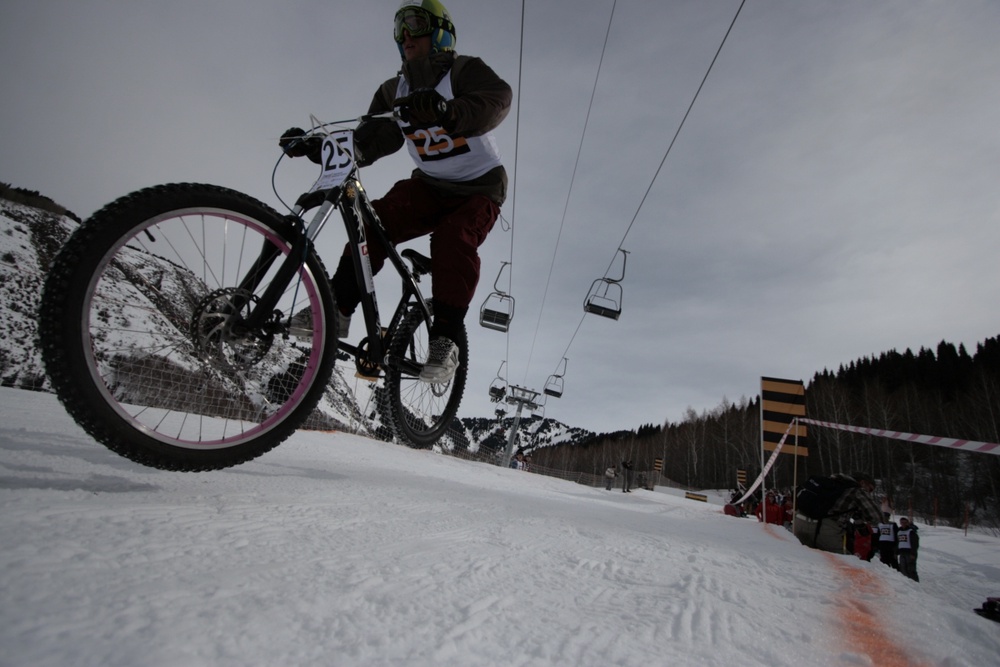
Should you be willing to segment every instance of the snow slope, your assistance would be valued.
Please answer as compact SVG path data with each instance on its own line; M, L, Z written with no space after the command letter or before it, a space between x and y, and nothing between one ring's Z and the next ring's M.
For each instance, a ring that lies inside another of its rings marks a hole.
M691 502L666 491L623 494L346 435L301 432L265 457L236 469L186 475L145 469L112 454L86 437L48 394L0 388L0 574L0 666L274 665L790 665L992 665L1000 655L1000 626L971 613L988 594L1000 594L1000 538L922 525L921 584L879 565L805 549L782 529L722 515L718 504Z

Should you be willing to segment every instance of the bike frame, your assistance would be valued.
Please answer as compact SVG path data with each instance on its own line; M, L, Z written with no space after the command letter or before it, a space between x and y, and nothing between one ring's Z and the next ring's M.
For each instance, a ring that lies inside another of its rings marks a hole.
M310 201L308 193L299 199L292 216L297 234L290 251L285 257L274 278L255 303L244 324L250 330L257 330L269 319L284 291L295 277L313 248L315 239L324 227L335 209L339 211L344 223L357 284L362 287L360 304L365 320L367 335L367 349L339 340L338 347L361 361L398 368L404 373L417 376L421 367L404 359L387 359L387 345L412 300L423 311L425 325L429 327L431 320L430 308L417 283L417 268L410 269L389 239L388 232L378 217L358 177L356 164L344 183L327 191L309 225L305 225L302 215ZM370 260L367 251L369 233L373 234L387 253L387 258L400 276L402 283L402 295L389 323L387 340L383 339L380 318ZM264 248L239 287L251 294L280 252L271 246ZM333 313L329 313L328 322L333 322Z
M366 325L368 345L367 353L360 347L341 342L340 347L358 359L365 358L372 363L383 363L414 376L419 375L421 368L403 359L391 359L386 356L386 344L398 326L412 299L423 312L425 325L429 327L431 320L431 310L417 283L417 271L409 268L389 238L388 233L375 211L357 176L357 168L341 189L335 205L343 218L358 285L364 287L361 291L361 306ZM373 234L386 251L387 257L401 278L403 292L389 323L387 340L383 338L379 312L368 251L368 232Z

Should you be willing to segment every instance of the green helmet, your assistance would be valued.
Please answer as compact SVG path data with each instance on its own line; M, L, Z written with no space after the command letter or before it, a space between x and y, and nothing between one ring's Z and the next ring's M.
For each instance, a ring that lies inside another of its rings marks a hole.
M454 50L456 42L455 28L448 11L439 0L404 0L394 17L394 37L403 58L402 42L404 30L414 37L431 35L431 49L434 53Z

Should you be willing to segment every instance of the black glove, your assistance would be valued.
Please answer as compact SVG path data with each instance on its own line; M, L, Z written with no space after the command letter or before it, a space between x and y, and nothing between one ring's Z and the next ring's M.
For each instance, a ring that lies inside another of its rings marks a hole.
M305 132L300 128L294 127L285 131L279 140L279 145L287 156L292 157L308 157L313 163L321 163L322 138L318 136L305 136Z
M449 115L449 105L442 95L433 89L424 89L416 91L409 96L408 108L410 119L414 122L420 124L443 124Z

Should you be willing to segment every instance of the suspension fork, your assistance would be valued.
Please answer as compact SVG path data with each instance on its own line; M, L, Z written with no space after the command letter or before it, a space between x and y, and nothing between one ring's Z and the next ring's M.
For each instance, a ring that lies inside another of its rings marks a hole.
M312 241L329 218L340 196L340 188L335 188L324 200L307 229L298 215L291 216L294 237L291 248L278 268L274 277L259 297L243 326L252 331L261 329L274 311L285 290L305 262L313 247ZM261 252L238 287L245 293L254 293L273 263L281 253L279 248L265 240ZM246 303L234 303L239 309ZM296 213L300 213L300 208L296 207Z

